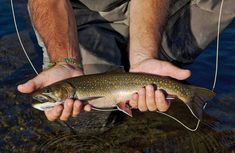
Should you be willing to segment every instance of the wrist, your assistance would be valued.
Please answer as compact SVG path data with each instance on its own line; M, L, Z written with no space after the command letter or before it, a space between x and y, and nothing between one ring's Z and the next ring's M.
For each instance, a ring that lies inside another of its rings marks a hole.
M149 59L155 59L157 58L157 54L154 53L156 52L146 52L142 50L138 51L132 52L132 55L130 51L130 57L129 59L130 63L130 67L134 67L140 63Z
M76 69L83 70L82 60L80 60L73 58L61 58L57 60L49 63L47 66L47 70L48 69L55 66L56 65L64 65L69 67L73 69Z
M84 73L83 69L79 67L78 66L71 63L62 62L58 62L58 64L57 62L55 66L61 67L65 68L70 71L71 75L72 74L74 73L76 77L76 74L80 73L79 74L79 75L83 75Z

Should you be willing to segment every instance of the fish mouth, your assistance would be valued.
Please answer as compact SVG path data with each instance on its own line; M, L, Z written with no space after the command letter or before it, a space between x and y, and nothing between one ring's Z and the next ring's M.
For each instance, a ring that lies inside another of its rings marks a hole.
M54 99L47 95L41 94L37 94L39 95L33 95L33 99L37 101L37 102L44 103L51 102L52 103L56 102Z
M34 100L36 100L32 106L33 107L37 109L42 111L46 111L51 109L55 106L59 105L63 103L63 101L60 101L58 102L54 99L47 95L41 94L34 94L33 97Z

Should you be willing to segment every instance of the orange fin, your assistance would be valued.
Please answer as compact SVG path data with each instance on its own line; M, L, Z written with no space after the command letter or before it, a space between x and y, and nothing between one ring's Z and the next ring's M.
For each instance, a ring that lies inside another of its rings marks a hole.
M132 117L132 113L131 109L127 106L126 102L120 102L122 103L118 103L116 107L117 107L118 110L126 114L131 117Z

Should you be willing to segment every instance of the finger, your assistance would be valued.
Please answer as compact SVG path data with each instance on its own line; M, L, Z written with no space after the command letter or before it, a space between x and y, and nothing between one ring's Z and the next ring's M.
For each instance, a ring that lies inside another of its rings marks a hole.
M152 85L148 85L147 87L146 85L146 101L147 107L149 111L156 111L157 107L155 102L154 87Z
M47 118L49 121L53 121L57 119L57 117L58 119L61 114L63 109L63 106L61 105L57 105L59 106L55 106L53 109L46 111L45 110L45 114Z
M155 92L155 98L157 106L157 109L162 112L163 112L167 111L169 107L169 103L165 100L165 97L162 91L158 90Z
M165 65L168 66L164 68L164 71L166 71L166 75L174 78L179 80L183 80L186 79L191 76L191 72L190 70L182 69L178 67L173 65L174 64L169 63Z
M82 104L79 100L75 100L74 104L73 105L73 111L72 116L75 117L80 114L82 108Z
M36 88L36 84L33 80L29 80L29 81L23 84L17 86L18 91L19 91L23 93L30 93L34 91L35 89L36 91L37 86Z
M37 89L42 88L44 85L45 79L43 79L43 78L39 73L39 75L23 84L18 85L17 87L18 91L19 91L23 93L30 93Z
M141 112L147 111L146 99L145 96L146 98L146 93L145 88L141 88L138 93L139 94L138 101L138 107Z
M129 101L129 105L133 108L137 108L138 106L138 95L136 92L135 95L134 93Z
M72 115L73 107L73 103L74 103L72 99L67 99L64 104L64 108L62 113L60 117L60 120L67 121L70 116Z
M88 104L84 106L84 110L88 112L91 111L92 108L91 105Z

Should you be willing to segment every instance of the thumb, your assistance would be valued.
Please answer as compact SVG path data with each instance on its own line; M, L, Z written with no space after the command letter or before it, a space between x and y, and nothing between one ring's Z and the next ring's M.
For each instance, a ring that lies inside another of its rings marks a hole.
M191 75L191 71L186 69L182 69L170 63L169 64L165 70L167 70L167 76L169 76L176 79L180 80L184 80L190 77Z
M23 84L21 84L17 86L17 90L21 92L22 93L29 93L33 92L33 91L43 87L44 83L42 77L39 75L34 78L30 80Z

